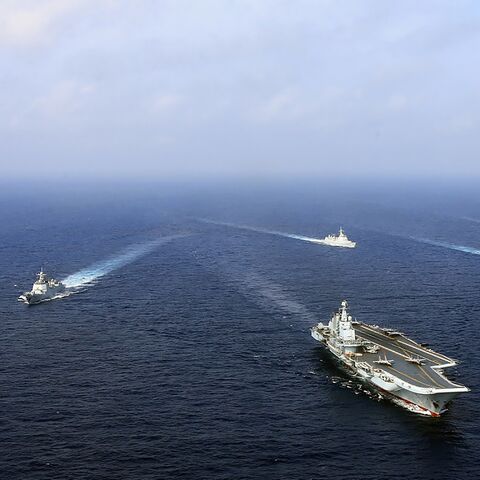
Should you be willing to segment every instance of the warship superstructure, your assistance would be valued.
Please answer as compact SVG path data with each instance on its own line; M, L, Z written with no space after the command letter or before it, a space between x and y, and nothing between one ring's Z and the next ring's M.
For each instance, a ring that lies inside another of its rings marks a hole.
M311 329L312 337L323 344L334 355L353 373L397 403L413 412L433 416L438 416L447 410L446 405L460 393L470 391L467 387L454 383L444 376L443 369L456 365L456 361L444 355L438 353L410 339L398 331L364 323L354 320L348 312L348 302L343 300L339 309L332 317L328 325L319 323Z
M341 226L338 235L331 234L326 236L325 238L321 240L321 243L331 246L341 247L348 248L355 248L356 242L349 240L342 227Z
M65 292L66 288L64 284L57 280L48 277L42 268L41 270L37 275L37 279L33 285L32 290L21 295L18 299L30 305L42 302L43 301L51 299L60 294Z

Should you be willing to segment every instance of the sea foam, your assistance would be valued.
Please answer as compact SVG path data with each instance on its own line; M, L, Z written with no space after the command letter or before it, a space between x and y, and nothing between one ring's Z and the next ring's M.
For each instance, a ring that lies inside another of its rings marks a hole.
M164 237L144 243L131 245L116 255L95 263L70 275L61 281L68 288L76 288L90 283L110 273L115 270L127 265L133 262L139 258L151 252L160 246L184 235L173 235Z
M291 233L287 233L274 230L265 229L258 227L254 227L246 225L241 224L237 224L226 222L222 222L203 218L198 220L202 222L244 230L273 235L312 243L321 244L325 243L323 239L312 237L305 236Z

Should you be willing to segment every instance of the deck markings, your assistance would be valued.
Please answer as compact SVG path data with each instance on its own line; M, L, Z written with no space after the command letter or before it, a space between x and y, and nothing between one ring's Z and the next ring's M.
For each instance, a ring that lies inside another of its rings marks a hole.
M419 351L426 356L430 356L435 358L444 363L446 359L450 363L451 359L443 355L426 349L421 347L414 344L407 343L399 339L395 341L407 346L415 349ZM361 332L362 328L369 330L375 335L381 338L385 339L392 340L391 338L387 336L382 332L379 331L368 325L364 324L357 325L357 327ZM406 337L401 336L402 339Z
M419 379L412 377L406 373L398 371L398 370L391 366L389 366L385 365L385 367L391 368L393 370L404 376L409 378L416 383L422 384L431 387L431 385L429 385ZM387 350L401 357L405 356L396 351L382 345L381 345L384 350ZM365 339L369 340L369 337Z
M398 343L401 343L417 350L421 352L425 355L429 355L434 357L443 362L447 361L449 363L453 360L449 358L431 351L426 351L421 347L414 345L408 344L402 341L398 340Z
M399 374L404 376L410 379L416 383L419 383L431 388L431 385L428 384L405 373L398 370L391 366L386 366L386 367L391 369L398 373Z
M420 372L425 375L421 376L421 380L413 377L392 367L388 367L402 375L409 378L415 382L421 384L426 385L431 388L436 385L440 388L448 388L454 384L447 380L445 381L446 385L441 385L435 380L422 368L418 366ZM397 355L402 358L406 359L412 355L410 354L406 355L394 349L387 347L384 343L387 338L378 338L378 332L377 335L367 332L362 332L359 328L359 336L362 337L362 336L367 340L374 341L385 350ZM426 378L423 377L427 377L434 385L429 385L425 383ZM406 350L398 345L397 348L399 348L404 352ZM431 363L435 363L430 359L426 359ZM426 367L431 369L431 366ZM432 369L432 373L434 372Z
M434 378L427 373L426 369L422 368L423 367L419 365L420 370L433 382L439 387L441 388L445 388L445 386L443 386L437 382ZM427 367L430 368L432 367Z
M366 332L359 332L359 336L362 337L362 336L368 340L372 341L372 337L373 337L373 341L378 342L378 346L379 345L384 349L389 351L401 357L407 358L407 356L396 350L390 348L386 346L382 343L381 344L378 338L377 338L373 335Z
M370 334L376 336L377 339L385 341L386 340L394 341L398 344L402 343L401 344L414 349L421 352L425 357L431 357L426 359L433 363L437 363L440 359L443 363L446 360L451 360L446 357L431 351L427 351L421 347L407 343L398 339L396 340L393 339L380 332L377 331L368 326L362 325L358 328L361 333L362 327L368 330L370 330Z
M433 377L429 375L426 369L421 365L417 365L418 369L435 384L439 387L442 388L444 388L444 386L443 386L436 381ZM404 348L399 346L400 349L406 354L408 354L408 351ZM430 368L431 370L431 366L427 366L426 368ZM404 342L396 342L399 343L405 344Z
M435 384L439 387L442 388L444 388L444 386L443 386L436 381L433 377L429 375L426 369L426 368L430 368L431 370L431 366L427 366L425 369L422 365L417 365L418 369ZM409 353L405 349L399 346L405 353ZM403 342L398 341L398 343L401 343L405 345L405 343Z
M423 365L416 365L420 371L422 373L435 384L440 387L443 388L439 383L432 378L422 366ZM405 354L410 356L408 351L404 348L400 346L399 347ZM427 368L431 368L429 365ZM404 343L402 342L401 342L402 344Z

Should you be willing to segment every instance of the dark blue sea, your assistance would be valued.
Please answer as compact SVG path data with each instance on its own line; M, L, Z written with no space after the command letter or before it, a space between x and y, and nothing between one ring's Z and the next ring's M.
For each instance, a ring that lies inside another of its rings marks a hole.
M480 470L480 194L474 185L362 184L334 181L316 184L292 181L279 184L54 184L9 184L0 190L0 392L0 477L5 480L178 479L474 479ZM368 393L346 375L309 335L309 327L330 315L346 297L353 315L362 321L400 329L418 341L459 360L459 365L447 371L449 377L470 387L472 391L457 398L441 419L421 417ZM70 296L29 307L17 301L18 294L29 289L40 266L57 279L69 279L76 292ZM340 225L359 244L355 250L335 249L255 229L314 237L337 231Z

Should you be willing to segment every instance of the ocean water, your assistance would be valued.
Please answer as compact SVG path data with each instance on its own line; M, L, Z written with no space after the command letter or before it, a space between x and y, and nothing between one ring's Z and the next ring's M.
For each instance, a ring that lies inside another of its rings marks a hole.
M431 189L367 186L338 193L336 186L173 186L74 186L70 188L46 185L40 187L10 186L0 192L0 322L1 378L0 477L8 480L125 479L395 479L475 479L480 468L479 400L480 384L479 322L480 318L480 193L453 188L443 193ZM443 417L435 419L415 415L373 395L349 378L308 334L311 324L327 319L343 298L348 298L353 315L362 320L399 329L461 362L447 376L469 386L473 391L457 398ZM16 301L16 297L31 286L35 273L41 268L75 288L73 295L30 307ZM354 250L327 248L301 239L322 237L342 225L359 246ZM199 221L208 217L218 224Z

